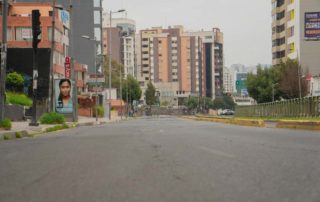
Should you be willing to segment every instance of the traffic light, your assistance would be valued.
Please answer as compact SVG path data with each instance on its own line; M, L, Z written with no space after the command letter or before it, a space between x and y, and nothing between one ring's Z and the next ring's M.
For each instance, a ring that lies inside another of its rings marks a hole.
M39 10L32 10L32 24L33 40L33 48L36 49L38 48L38 44L41 40L40 41L39 36L41 33L41 29L40 24L41 26L40 18L41 14L40 14Z

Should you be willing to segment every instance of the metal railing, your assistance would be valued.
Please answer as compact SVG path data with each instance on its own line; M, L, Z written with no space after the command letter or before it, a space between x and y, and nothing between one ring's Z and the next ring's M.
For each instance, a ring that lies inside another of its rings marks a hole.
M293 99L289 100L266 103L250 106L237 106L235 112L236 116L241 117L269 117L273 118L290 117L320 117L320 96L316 97L307 97L299 99Z

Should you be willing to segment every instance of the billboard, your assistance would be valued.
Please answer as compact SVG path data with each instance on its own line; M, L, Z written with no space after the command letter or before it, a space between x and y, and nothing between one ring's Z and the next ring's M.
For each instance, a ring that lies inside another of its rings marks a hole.
M72 84L70 80L68 79L56 79L55 82L55 106L56 112L66 114L71 113L73 112L72 91Z
M320 40L320 12L309 12L305 13L305 38L308 40Z

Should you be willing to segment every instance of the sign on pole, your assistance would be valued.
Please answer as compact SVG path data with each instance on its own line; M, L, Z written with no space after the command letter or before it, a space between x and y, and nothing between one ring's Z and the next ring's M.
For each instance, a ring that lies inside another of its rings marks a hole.
M65 62L65 78L70 79L71 79L71 66L70 57L66 57Z

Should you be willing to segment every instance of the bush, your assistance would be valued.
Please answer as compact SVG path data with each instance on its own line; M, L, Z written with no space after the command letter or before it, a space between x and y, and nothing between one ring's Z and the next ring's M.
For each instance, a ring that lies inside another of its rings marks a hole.
M16 134L15 134L17 139L21 139L23 136L21 132L16 132Z
M52 113L47 113L41 116L40 119L40 123L43 124L64 124L65 122L64 116L61 114L54 112L50 112Z
M10 130L12 127L11 120L8 119L4 119L4 120L0 122L0 128L2 128L6 130Z
M32 100L29 98L24 94L17 93L11 92L7 92L6 95L6 103L11 104L15 104L25 106L32 106Z
M24 83L24 79L22 75L16 72L12 72L12 73L7 74L6 79L6 84L8 87L8 89L10 89L14 91L20 91L22 88Z

